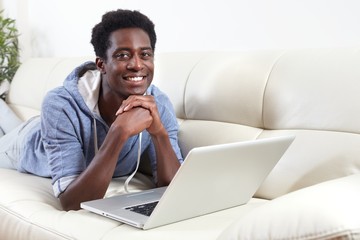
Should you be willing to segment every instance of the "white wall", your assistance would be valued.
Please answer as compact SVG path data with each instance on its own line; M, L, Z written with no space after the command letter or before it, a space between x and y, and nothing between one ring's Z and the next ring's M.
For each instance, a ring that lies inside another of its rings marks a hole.
M212 0L105 0L98 1L89 0L0 0L0 6L6 10L6 14L16 19L21 35L22 58L50 56L70 56L93 55L93 49L89 42L92 28L106 11L122 8L134 9L139 10L149 16L155 23L158 36L157 52L181 51L232 50L291 48L360 46L360 1L356 0Z

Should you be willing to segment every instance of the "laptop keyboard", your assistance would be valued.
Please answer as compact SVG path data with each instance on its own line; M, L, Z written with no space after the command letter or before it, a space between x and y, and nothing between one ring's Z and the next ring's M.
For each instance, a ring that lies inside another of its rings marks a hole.
M157 200L156 202L152 202L139 205L133 206L131 206L124 209L128 210L141 214L148 216L150 216L156 206L158 202Z

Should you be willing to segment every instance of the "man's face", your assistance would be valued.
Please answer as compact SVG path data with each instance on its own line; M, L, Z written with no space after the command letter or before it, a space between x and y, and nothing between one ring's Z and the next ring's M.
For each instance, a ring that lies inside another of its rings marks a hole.
M138 28L128 28L117 30L111 33L109 39L111 44L106 53L107 58L103 65L103 80L108 82L104 85L109 88L104 90L109 90L114 93L125 99L130 95L141 95L145 93L153 78L154 68L154 53L151 47L149 37L146 32Z

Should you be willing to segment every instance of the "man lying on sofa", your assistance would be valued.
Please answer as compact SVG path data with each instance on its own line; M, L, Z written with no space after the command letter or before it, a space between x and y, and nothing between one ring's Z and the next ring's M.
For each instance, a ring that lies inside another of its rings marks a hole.
M169 184L183 160L179 149L177 136L178 128L176 117L172 106L168 97L152 84L154 69L154 52L156 40L154 25L151 20L140 12L121 9L103 14L102 21L93 28L91 42L95 48L96 62L87 62L76 68L65 80L63 86L51 90L44 99L40 116L20 125L0 139L0 166L10 164L21 172L25 172L45 177L51 177L55 196L59 198L64 210L79 209L81 202L100 198L104 196L112 177L129 175L136 170L139 149L150 157L155 182L159 186L164 186Z

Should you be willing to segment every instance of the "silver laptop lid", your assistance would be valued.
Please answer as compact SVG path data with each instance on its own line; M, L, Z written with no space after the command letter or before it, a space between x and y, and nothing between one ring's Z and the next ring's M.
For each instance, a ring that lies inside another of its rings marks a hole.
M144 229L150 228L198 216L247 203L285 152L294 139L294 136L285 136L251 141L209 146L192 149L189 153L184 162L166 191L149 219L145 224Z

